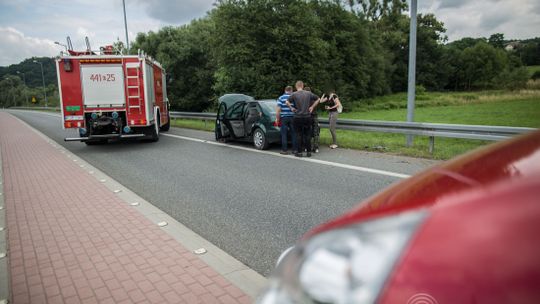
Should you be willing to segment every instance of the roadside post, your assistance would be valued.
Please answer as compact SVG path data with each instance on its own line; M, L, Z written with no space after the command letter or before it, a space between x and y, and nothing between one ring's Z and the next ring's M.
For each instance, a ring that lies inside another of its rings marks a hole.
M408 79L407 109L407 122L414 122L415 93L415 84L416 62L416 53L417 31L417 0L411 0L410 15L410 24L409 47ZM407 145L408 147L412 146L413 142L413 135L407 135Z

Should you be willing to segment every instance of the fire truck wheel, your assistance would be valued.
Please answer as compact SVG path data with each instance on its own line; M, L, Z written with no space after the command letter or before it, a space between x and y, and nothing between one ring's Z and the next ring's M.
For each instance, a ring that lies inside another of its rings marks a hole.
M150 139L152 142L157 142L159 139L160 122L160 118L159 111L156 111L155 117L155 121L154 125L150 126L151 130Z
M161 126L160 130L164 132L169 131L170 127L170 115L168 112L167 117L167 123L162 126Z

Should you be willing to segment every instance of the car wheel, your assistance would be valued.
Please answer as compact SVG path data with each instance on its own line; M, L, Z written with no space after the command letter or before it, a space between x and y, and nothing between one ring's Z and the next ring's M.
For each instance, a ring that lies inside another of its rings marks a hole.
M253 133L253 141L255 148L259 149L260 150L264 150L268 148L268 141L267 141L265 133L259 128L257 128Z

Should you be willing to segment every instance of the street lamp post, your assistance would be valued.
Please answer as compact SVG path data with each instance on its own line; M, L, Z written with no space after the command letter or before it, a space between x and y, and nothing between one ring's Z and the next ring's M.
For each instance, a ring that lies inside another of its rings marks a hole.
M48 107L48 103L46 91L44 75L43 64L40 62L36 60L33 60L34 63L36 63L40 64L41 68L42 79L43 89L45 101L45 107Z
M126 51L129 55L129 48L130 50L128 34L127 20L126 11L125 0L123 0L123 6L124 20L125 26L126 44Z
M68 46L57 41L55 41L54 44L61 46L65 48L66 52L68 51Z
M22 74L23 78L24 88L25 94L25 98L26 106L29 106L28 101L28 94L27 90L25 77L25 73L23 73L19 71L17 71L17 74Z
M416 55L417 33L417 0L411 0L410 15L410 20L409 51L408 76L408 84L407 117L407 122L414 122L415 95L416 71ZM408 147L412 146L413 142L413 135L407 135L407 145Z

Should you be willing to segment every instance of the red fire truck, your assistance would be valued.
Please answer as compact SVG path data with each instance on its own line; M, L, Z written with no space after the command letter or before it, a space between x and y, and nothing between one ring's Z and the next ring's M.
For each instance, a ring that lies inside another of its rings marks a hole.
M101 143L105 143L110 139L133 138L145 138L154 141L158 141L160 131L167 131L170 127L169 104L166 92L166 76L165 71L158 62L139 51L139 55L122 55L114 51L112 46L103 47L99 51L91 51L87 39L87 50L82 52L73 51L68 38L69 49L57 58L56 63L59 92L64 129L78 129L80 137L66 138L65 141L82 141L89 145Z

